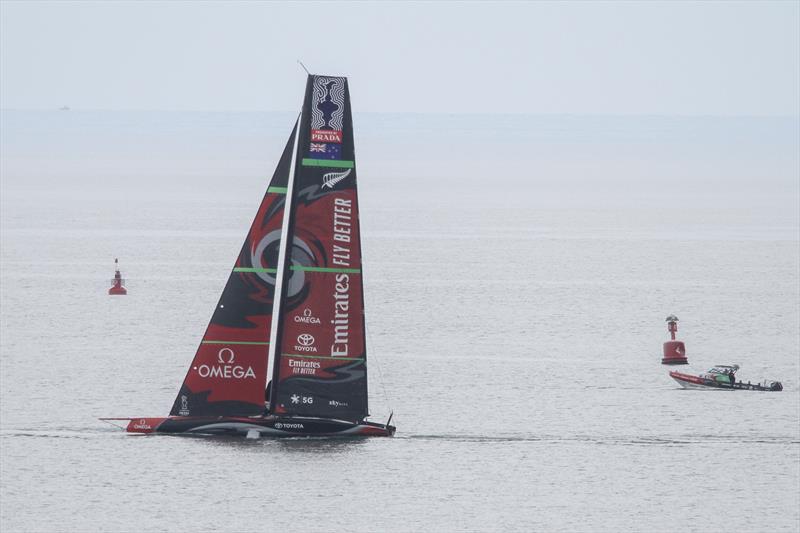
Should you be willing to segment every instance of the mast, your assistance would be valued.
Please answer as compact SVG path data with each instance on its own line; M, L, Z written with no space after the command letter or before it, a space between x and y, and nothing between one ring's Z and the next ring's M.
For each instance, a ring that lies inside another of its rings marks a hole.
M282 310L285 298L284 289L287 285L291 274L289 266L292 260L293 220L291 208L295 194L294 188L298 166L297 164L302 155L300 143L304 130L304 112L312 85L313 75L308 74L303 103L297 124L294 151L292 159L286 198L286 205L282 230L281 252L284 256L279 259L279 276L281 288L276 294L273 325L275 337L271 337L270 353L271 375L272 384L270 394L270 409L274 411L277 403L278 385L280 377L280 364L283 323Z
M303 114L302 108L295 125L294 148L291 159L281 231L281 236L274 298L270 336L270 342L267 357L266 387L269 382L276 377L274 373L278 366L276 357L279 347L279 333L281 320L275 317L280 317L280 311L284 284L286 280L287 263L290 259L289 228L291 220L291 210L298 149L298 141ZM270 405L274 405L275 387L273 383L269 399Z

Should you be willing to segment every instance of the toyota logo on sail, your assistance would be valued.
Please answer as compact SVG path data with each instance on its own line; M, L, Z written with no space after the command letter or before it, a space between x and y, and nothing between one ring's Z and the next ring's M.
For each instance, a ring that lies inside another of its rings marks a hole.
M313 335L307 333L303 333L297 336L297 343L294 348L300 352L317 352L317 349L315 345L315 339Z
M314 337L310 334L305 333L303 334L298 335L297 339L298 343L299 343L304 346L308 346L313 345L315 341Z

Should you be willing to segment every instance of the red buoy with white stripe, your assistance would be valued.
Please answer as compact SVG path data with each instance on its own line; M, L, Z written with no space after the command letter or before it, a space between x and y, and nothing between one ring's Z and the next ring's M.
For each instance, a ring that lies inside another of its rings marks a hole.
M115 276L112 281L113 285L108 292L109 295L126 295L127 291L123 285L125 280L121 276L121 274L118 265L118 260L119 259L115 258Z
M676 340L677 326L678 319L675 315L671 315L666 318L671 339L663 344L663 353L662 364L669 365L675 365L688 364L684 342Z

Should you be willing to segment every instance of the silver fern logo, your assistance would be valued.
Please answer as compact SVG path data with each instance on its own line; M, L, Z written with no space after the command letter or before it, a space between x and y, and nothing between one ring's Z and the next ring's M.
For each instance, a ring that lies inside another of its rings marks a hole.
M348 169L343 172L335 172L325 173L323 176L323 183L322 187L325 188L326 187L331 189L337 184L344 179L350 175L352 169Z

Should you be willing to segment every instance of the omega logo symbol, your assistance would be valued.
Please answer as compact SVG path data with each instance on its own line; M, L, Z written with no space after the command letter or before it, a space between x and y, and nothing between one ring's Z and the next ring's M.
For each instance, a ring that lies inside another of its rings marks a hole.
M321 323L319 318L314 316L310 308L303 309L302 315L294 315L294 321L298 323L313 324L318 325Z
M213 378L234 379L249 378L256 379L255 372L251 366L242 366L235 363L235 354L233 350L227 347L219 350L217 357L217 364L212 366L211 364L203 364L198 367L193 367L198 373L201 378ZM187 408L185 412L189 413Z
M228 348L222 348L218 353L218 364L233 364L235 361L235 355L232 349ZM228 352L227 360L226 362L224 353Z

